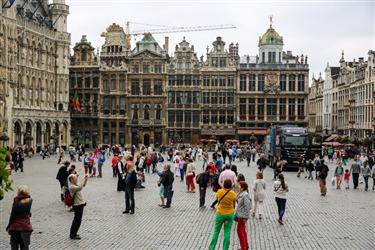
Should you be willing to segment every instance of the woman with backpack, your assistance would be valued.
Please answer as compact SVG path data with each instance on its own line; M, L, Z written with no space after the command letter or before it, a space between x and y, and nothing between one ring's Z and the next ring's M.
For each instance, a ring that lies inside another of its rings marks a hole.
M274 184L274 188L275 198L277 204L278 210L278 218L277 222L281 225L284 225L283 220L283 216L285 212L286 200L286 194L289 190L288 191L288 187L284 179L284 175L281 173L280 173L277 178L277 179Z
M249 194L248 189L248 185L245 181L242 181L238 182L238 187L239 193L237 199L237 207L235 215L235 219L238 223L237 230L238 237L240 242L241 250L245 250L249 249L248 238L247 240L246 224L249 217L249 215L251 207L251 203Z
M224 232L223 249L225 250L229 249L230 241L230 236L232 225L234 218L235 207L236 197L236 193L232 189L233 185L231 179L226 179L224 182L223 189L221 189L217 192L216 197L218 203L218 207L216 211L214 230L209 248L210 250L214 250L216 246L221 228L224 224Z

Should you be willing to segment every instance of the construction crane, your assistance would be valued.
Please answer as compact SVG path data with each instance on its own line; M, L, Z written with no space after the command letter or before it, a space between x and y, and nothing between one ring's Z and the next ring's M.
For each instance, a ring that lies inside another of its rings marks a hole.
M140 35L147 33L156 34L170 33L189 32L203 31L212 30L233 29L237 27L231 24L224 24L205 26L195 26L181 27L177 27L162 25L149 24L132 22L127 22L126 25L126 32L127 44L130 49L130 46L131 36L137 37L135 36ZM145 25L158 27L162 27L162 28L143 30L130 31L130 23Z

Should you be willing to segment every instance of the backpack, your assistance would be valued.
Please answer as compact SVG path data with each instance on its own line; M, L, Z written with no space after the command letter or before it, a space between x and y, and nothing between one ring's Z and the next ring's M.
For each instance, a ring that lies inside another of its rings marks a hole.
M71 195L69 191L66 191L64 197L64 204L69 207L73 206L74 202L74 198Z
M152 160L150 156L147 156L145 161L146 163L146 165L151 165Z

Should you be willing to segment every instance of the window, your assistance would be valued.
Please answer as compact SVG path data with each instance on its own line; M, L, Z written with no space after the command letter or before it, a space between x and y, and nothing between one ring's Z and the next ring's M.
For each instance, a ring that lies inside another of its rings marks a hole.
M218 58L213 57L211 60L212 60L212 67L218 67Z
M214 110L214 112L212 109L211 114L211 124L217 124L218 122L218 111Z
M289 75L289 81L288 86L289 84L288 88L290 88L287 90L291 91L295 91L295 75Z
M85 88L90 88L91 80L91 78L89 77L85 77Z
M193 123L199 123L200 121L200 117L199 110L194 110L193 113Z
M93 86L94 88L98 88L99 84L99 77L94 77L93 80Z
M107 79L104 79L103 81L103 85L104 91L109 91L110 89L110 87Z
M162 108L160 104L157 104L155 109L156 109L155 115L155 119L157 120L161 120L162 112Z
M234 76L230 75L229 77L228 75L228 84L227 82L228 85L226 86L231 87L235 86L234 85Z
M193 93L193 104L199 104L200 102L200 92L196 91L194 92Z
M203 104L209 104L209 99L210 97L209 92L203 92Z
M174 104L175 102L175 92L171 91L169 91L168 94L168 104Z
M182 86L183 84L183 75L177 75L177 86Z
M303 85L305 85L305 81L304 77L305 78L303 74L299 74L298 77L298 91L303 91L305 90L305 86Z
M110 98L108 97L104 97L104 101L103 99L104 105L103 104L104 108L103 106L104 109L104 114L109 114L110 106Z
M263 120L264 116L264 98L259 98L258 101L257 110L258 108L258 118L259 120Z
M246 120L247 115L246 110L246 99L244 98L240 98L239 103L239 116L240 120Z
M199 76L193 76L192 81L193 81L193 85L195 86L199 86L200 84L200 80Z
M289 112L289 116L295 116L295 100L294 98L290 98L289 100L289 104L288 108Z
M116 128L117 126L116 122L111 122L111 128Z
M122 75L121 74L120 81L120 91L125 91L126 90L126 86L125 77Z
M225 124L225 119L226 121L225 117L226 119L225 111L224 110L220 110L219 113L219 124Z
M189 127L192 120L192 112L190 111L185 111L184 114L184 122L187 123L187 127L188 125Z
M163 93L162 84L162 80L156 79L158 80L154 80L154 95L162 95Z
M144 63L143 66L143 73L149 73L150 72L150 68L148 64L146 63Z
M181 92L179 91L177 92L176 93L176 104L183 104L183 93L185 92Z
M227 124L233 124L234 122L234 113L232 111L228 111L227 114Z
M286 91L286 75L280 75L280 84L279 82L280 87L280 91Z
M297 115L299 116L303 116L305 115L304 108L305 104L304 106L304 99L302 98L298 98L298 108L297 106L298 111Z
M210 80L209 76L205 75L203 77L203 86L209 86Z
M250 74L249 77L249 91L256 91L256 75L254 74Z
M216 92L211 92L211 102L210 103L215 105L216 104L218 103L218 93Z
M175 76L174 75L170 75L168 78L168 85L170 86L174 86L175 84Z
M144 114L143 116L144 120L149 120L150 118L150 107L147 103L145 106L144 104Z
M258 91L264 91L265 77L263 74L259 74L258 77Z
M158 64L157 63L154 67L154 73L162 73L162 65Z
M286 116L286 99L284 98L280 98L279 103L279 108L280 120L284 120Z
M225 87L226 83L226 78L224 76L220 76L219 79L219 86Z
M212 76L211 81L211 86L218 86L218 76Z
M203 115L203 123L205 124L209 124L209 111L207 110L203 110L202 117Z
M131 94L134 95L140 95L140 91L139 80L132 80L131 83Z
M111 77L111 90L114 91L117 89L116 86L116 77L117 76L113 75Z
M220 58L220 67L226 67L226 58Z
M277 99L273 98L268 98L267 101L267 119L270 120L276 120L277 110Z
M219 92L218 93L219 97L218 95L219 103L220 104L225 104L226 102L226 92L221 92L223 91Z
M229 105L233 105L234 103L234 93L232 92L227 92L227 104Z
M175 111L171 110L169 111L168 112L168 123L173 124L175 121Z
M191 92L185 92L185 104L192 104L192 97L193 93Z
M240 77L240 91L246 91L246 75L241 74Z
M151 95L151 84L150 80L146 79L144 80L143 81L143 95Z
M191 76L189 75L185 75L185 85L187 86L191 86Z
M125 97L121 96L120 99L120 114L123 115L125 114L125 109L126 111L125 106L126 102Z
M250 120L254 120L255 118L255 98L249 98L248 109L248 116Z
M183 123L183 112L176 112L176 122L179 123Z
M266 62L265 61L265 52L262 52L262 63Z
M111 100L111 106L112 114L116 114L117 106L117 102L116 97L112 97Z
M275 63L276 61L276 52L268 52L268 62L271 63Z

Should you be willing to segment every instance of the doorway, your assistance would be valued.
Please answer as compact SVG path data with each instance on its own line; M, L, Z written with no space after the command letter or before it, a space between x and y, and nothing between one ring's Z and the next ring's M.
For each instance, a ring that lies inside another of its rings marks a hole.
M150 144L150 135L149 134L145 134L143 140L144 138L143 142L144 140L144 144L147 148Z

